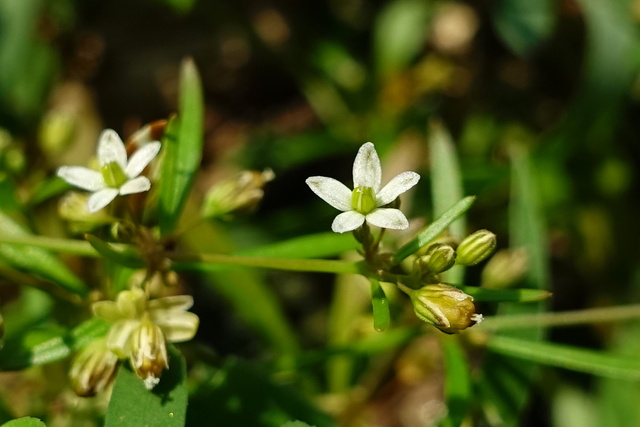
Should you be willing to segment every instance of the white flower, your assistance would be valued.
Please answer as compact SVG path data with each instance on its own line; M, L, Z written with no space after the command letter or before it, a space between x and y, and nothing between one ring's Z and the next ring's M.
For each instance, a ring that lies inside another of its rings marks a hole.
M411 188L419 181L420 177L417 173L409 171L402 172L393 178L384 188L380 189L381 183L381 166L379 158L372 143L368 142L361 146L354 162L353 171L354 190L352 191L340 182L332 178L318 176L310 177L305 181L312 191L333 207L343 212L336 217L332 224L332 231L340 233L355 230L366 221L375 226L392 229L406 229L409 221L399 209L382 207L394 201L398 196Z
M196 314L186 311L193 305L193 297L186 295L171 296L150 300L142 289L134 288L119 293L115 301L99 301L92 304L93 315L112 323L106 341L107 346L119 359L129 358L133 369L144 381L149 390L158 383L160 375L168 365L168 359L165 341L174 342L182 342L192 339L198 329L199 319Z
M88 200L87 205L89 213L95 212L105 207L119 195L125 195L148 191L152 185L146 176L139 176L145 168L159 153L161 146L160 142L156 141L145 144L128 159L125 145L116 132L110 129L106 129L101 133L98 144L97 153L100 171L98 171L79 166L63 166L58 169L57 175L68 183L93 193Z

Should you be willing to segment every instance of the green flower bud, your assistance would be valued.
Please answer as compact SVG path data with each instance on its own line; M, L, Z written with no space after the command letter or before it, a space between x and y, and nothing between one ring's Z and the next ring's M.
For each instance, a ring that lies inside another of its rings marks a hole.
M457 257L456 262L462 265L469 266L477 264L487 258L494 250L497 243L495 234L487 230L479 230L464 239L457 248Z
M86 193L82 193L74 191L71 191L61 198L58 208L60 217L69 222L69 226L73 232L86 232L90 231L98 226L112 222L113 218L109 216L106 210L102 210L92 213L88 212L87 201L90 195Z
M450 269L455 263L456 257L456 253L452 246L442 244L433 244L429 249L426 255L419 257L417 261L421 274L438 274Z
M500 250L488 261L483 270L481 276L481 283L483 287L494 289L502 289L510 287L516 284L523 279L529 268L529 257L527 251L522 248L517 249L512 249Z
M248 213L255 209L264 196L264 185L275 178L275 175L271 169L267 169L262 172L256 171L244 171L232 178L224 180L216 184L207 192L202 207L201 216L204 218L218 218L236 214Z
M476 309L472 297L459 289L449 285L443 284L432 284L410 292L410 296L416 316L422 320L433 325L442 331L450 334L458 332L482 321L482 315L476 313Z
M131 352L130 359L131 365L136 374L144 381L146 388L150 390L158 384L162 373L164 369L168 368L168 358L165 337L160 327L152 322L147 318L141 322L139 326L133 332L131 336Z
M116 355L107 348L105 338L99 338L91 342L80 351L73 360L69 374L72 387L76 394L82 397L88 397L93 396L102 391L110 384L115 376L118 364L118 359Z

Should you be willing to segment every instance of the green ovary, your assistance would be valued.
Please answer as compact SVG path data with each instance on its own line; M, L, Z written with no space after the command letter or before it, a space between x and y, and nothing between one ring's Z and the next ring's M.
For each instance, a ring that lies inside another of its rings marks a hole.
M108 187L114 188L118 188L122 186L128 179L124 172L118 163L114 162L110 162L102 166L101 171L103 177Z
M364 215L369 214L377 208L375 193L371 187L358 187L353 190L352 195L352 206L354 210Z

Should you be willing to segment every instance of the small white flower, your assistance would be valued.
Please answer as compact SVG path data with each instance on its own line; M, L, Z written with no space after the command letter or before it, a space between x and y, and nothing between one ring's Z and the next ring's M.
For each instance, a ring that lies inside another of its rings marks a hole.
M125 145L116 132L110 129L106 129L101 133L98 144L97 153L100 171L98 171L79 166L63 166L58 169L57 175L68 183L93 193L88 200L87 205L89 213L95 212L105 207L119 195L125 195L148 191L152 185L146 176L139 176L145 168L159 153L161 146L160 142L156 141L145 144L140 148L128 160Z
M399 209L382 207L394 201L398 196L416 185L420 178L417 173L409 171L402 172L393 178L384 188L380 189L381 183L381 164L374 146L370 141L361 146L354 162L353 171L354 190L352 191L342 183L332 178L317 176L308 178L306 182L313 192L333 207L343 212L336 217L332 224L332 231L340 233L355 230L366 221L375 226L392 229L406 229L409 225L406 217Z

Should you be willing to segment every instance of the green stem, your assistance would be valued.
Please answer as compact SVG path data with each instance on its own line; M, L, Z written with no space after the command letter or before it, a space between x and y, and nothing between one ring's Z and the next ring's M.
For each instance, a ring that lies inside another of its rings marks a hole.
M251 257L217 254L199 254L167 253L168 258L174 261L173 266L176 270L201 269L218 269L221 265L228 266L239 266L265 268L294 271L319 272L341 274L360 274L362 271L361 263L335 260L303 259L274 258L264 257Z
M92 257L98 257L99 253L87 242L73 239L65 239L42 236L19 235L9 236L5 235L0 237L0 244L6 244L32 246L57 252Z
M640 318L640 304L630 305L602 308L597 308L574 311L534 314L515 315L490 317L486 318L482 324L475 327L481 329L498 330L527 328L568 326L581 324L594 323L610 322L627 319Z

